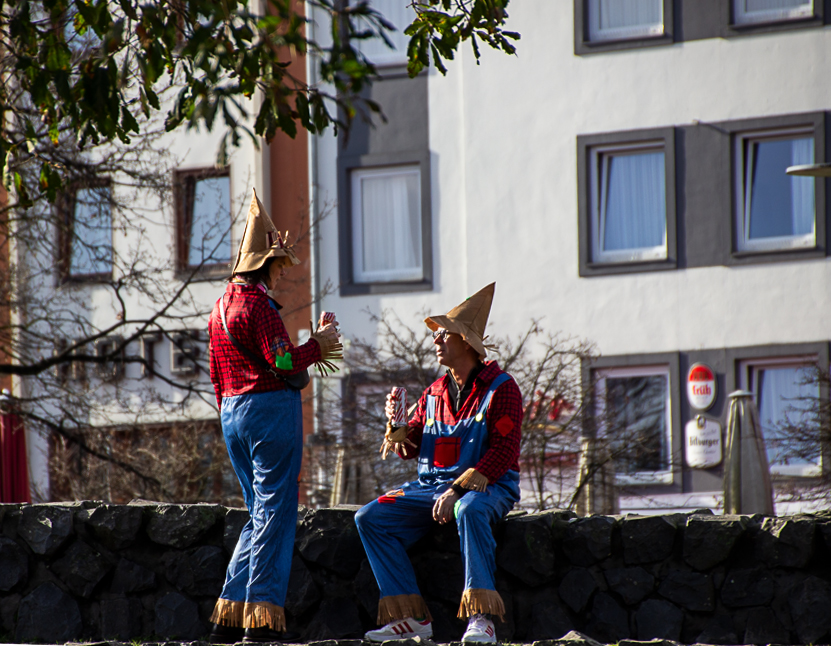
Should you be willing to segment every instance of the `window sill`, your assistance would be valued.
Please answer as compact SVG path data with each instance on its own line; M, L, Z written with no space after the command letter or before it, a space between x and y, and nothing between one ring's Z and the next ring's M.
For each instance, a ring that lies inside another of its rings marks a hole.
M674 480L674 471L659 471L657 472L642 472L631 474L616 474L616 484L626 486L671 485Z
M821 17L814 15L809 16L801 16L790 18L784 18L754 22L732 23L728 25L729 29L737 31L747 31L756 28L761 28L782 27L790 25L801 24L816 22L820 23Z
M187 268L180 268L176 270L174 275L177 280L195 282L216 282L230 278L231 272L227 264L218 265L204 266L198 269L193 267Z
M580 276L585 277L633 273L639 273L655 271L662 271L673 270L677 268L677 262L673 259L663 259L661 260L645 260L618 262L590 262L581 267Z
M749 264L758 263L781 262L799 260L808 260L822 258L826 258L826 250L818 246L814 246L809 248L788 248L772 250L750 250L732 251L730 258L730 264Z
M673 35L669 33L665 33L661 35L649 36L640 36L628 38L623 38L603 40L581 40L575 42L575 55L595 54L612 51L617 51L658 46L672 45L675 41Z
M420 281L382 282L364 283L351 283L345 284L340 287L340 295L343 297L376 294L385 294L430 291L433 289L432 280L422 280Z
M113 279L112 272L105 273L71 275L60 276L59 281L59 285L86 285L100 283L110 283Z

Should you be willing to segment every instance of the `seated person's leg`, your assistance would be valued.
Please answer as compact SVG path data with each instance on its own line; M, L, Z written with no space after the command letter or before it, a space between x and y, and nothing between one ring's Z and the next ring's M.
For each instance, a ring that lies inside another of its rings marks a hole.
M413 568L406 550L427 532L432 524L432 491L420 492L407 490L406 495L384 496L368 504L358 511L355 518L359 533L381 593L377 621L393 635L372 635L385 630L367 632L367 638L373 641L408 637L398 630L394 630L394 623L410 619L423 620L424 624L418 625L418 620L399 629L425 638L432 635L429 611L418 589Z

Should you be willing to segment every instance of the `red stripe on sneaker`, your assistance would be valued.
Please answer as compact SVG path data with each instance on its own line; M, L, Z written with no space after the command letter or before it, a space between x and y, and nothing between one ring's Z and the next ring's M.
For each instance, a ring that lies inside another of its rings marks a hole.
M411 632L413 632L412 628L409 625L406 621L405 621L403 625L406 629L406 631Z
M489 625L486 630L486 634L489 636L493 636L494 632L494 631Z

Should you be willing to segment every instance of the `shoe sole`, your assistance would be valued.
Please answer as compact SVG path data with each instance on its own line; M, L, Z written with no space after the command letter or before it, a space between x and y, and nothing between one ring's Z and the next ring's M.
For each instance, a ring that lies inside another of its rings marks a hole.
M394 640L404 640L413 639L416 637L423 639L432 640L433 636L432 633L428 635L422 635L402 636L398 635L390 637L386 637L382 639L374 639L364 635L364 640L373 643L379 644L387 641Z

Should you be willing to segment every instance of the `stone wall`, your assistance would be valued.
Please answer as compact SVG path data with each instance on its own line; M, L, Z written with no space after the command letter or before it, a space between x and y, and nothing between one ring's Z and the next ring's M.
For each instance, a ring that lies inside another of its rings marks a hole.
M505 624L496 624L500 640L524 641L557 638L574 628L603 642L659 638L691 643L829 643L831 632L831 514L780 518L714 516L708 513L657 517L577 517L565 511L526 515L514 514L497 527L498 587L509 609ZM0 505L0 641L35 642L148 638L195 639L207 633L209 616L222 584L226 565L247 512L213 505L107 504L84 502L74 504ZM353 522L354 508L311 510L299 507L295 552L286 607L290 629L300 632L304 641L358 637L373 625L379 594ZM436 641L458 640L464 626L455 616L464 580L455 527L437 527L410 551L421 589L433 613Z

